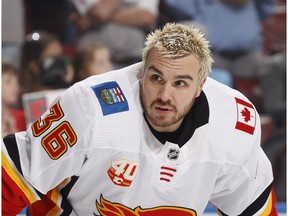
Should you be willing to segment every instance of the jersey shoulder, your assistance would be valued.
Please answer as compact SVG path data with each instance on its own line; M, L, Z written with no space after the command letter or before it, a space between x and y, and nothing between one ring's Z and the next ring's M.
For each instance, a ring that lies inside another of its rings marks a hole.
M209 115L208 144L213 150L213 155L219 159L226 160L237 163L239 163L244 160L255 145L260 145L260 130L261 132L260 118L255 107L243 94L236 90L222 84L210 78L208 78L204 86L203 90L207 98L209 109Z
M87 115L87 113L91 113L90 118L86 119L91 123L91 128L93 128L93 134L91 139L95 140L94 147L104 148L115 147L120 148L128 143L132 143L128 140L135 140L134 143L140 140L138 136L139 132L138 128L139 124L139 116L141 112L141 107L139 99L139 87L138 76L142 63L137 63L130 66L103 74L93 76L76 84L73 88L73 96L78 95L79 104L82 108L83 115Z
M132 103L134 97L133 95L137 93L135 87L138 82L138 74L142 63L137 63L127 67L102 74L92 76L86 79L75 84L62 95L62 98L68 97L73 98L78 101L80 106L85 106L86 108L89 103L91 107L92 106L96 106L98 108L93 110L94 113L101 110L102 115L108 115L125 111L129 111L129 103Z

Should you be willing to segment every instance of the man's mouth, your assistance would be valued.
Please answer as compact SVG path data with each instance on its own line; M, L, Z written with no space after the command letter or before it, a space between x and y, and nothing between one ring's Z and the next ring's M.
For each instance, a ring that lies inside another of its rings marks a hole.
M165 113L170 112L173 110L171 108L165 107L155 106L155 108L158 112Z

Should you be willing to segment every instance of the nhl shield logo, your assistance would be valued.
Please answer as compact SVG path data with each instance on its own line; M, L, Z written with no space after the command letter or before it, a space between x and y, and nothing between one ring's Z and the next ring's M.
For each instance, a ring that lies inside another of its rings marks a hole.
M179 156L180 152L179 149L175 148L170 148L168 152L167 157L169 160L177 160Z

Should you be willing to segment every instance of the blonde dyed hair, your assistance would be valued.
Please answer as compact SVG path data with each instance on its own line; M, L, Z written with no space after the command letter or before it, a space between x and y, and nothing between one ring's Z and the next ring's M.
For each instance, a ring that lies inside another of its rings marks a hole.
M159 53L165 57L173 59L181 58L193 54L197 57L200 62L199 79L199 83L206 79L211 71L213 60L211 56L211 52L209 48L209 43L204 37L202 32L198 28L192 27L177 23L168 23L161 29L157 29L153 32L148 35L146 39L145 46L142 53L143 65L144 65L151 50L155 48Z

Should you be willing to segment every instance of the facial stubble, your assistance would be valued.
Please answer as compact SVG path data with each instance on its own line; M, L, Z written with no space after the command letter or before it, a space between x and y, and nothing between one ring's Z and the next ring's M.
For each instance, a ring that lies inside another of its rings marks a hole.
M140 99L142 107L144 111L144 114L149 121L154 125L158 127L162 127L163 128L171 126L179 122L180 121L182 122L184 118L188 113L192 107L195 101L197 92L194 94L192 99L190 103L186 105L183 109L179 111L176 106L169 101L164 101L158 98L151 103L149 105L148 103L145 96L142 82L141 81L139 82L140 88ZM157 117L153 117L151 110L156 106L154 105L168 105L170 106L172 111L175 115L171 118L167 120L166 121L164 116Z

